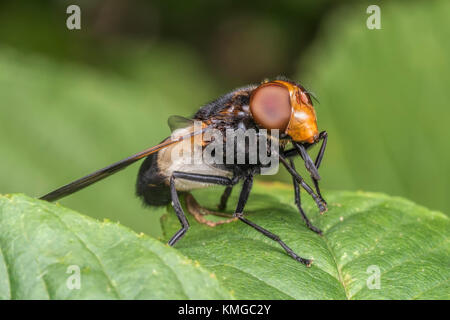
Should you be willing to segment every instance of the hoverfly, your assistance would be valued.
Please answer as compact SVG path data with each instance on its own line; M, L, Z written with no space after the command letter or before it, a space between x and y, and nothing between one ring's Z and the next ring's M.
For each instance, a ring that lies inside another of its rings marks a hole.
M256 163L208 164L203 163L188 165L173 155L173 149L180 146L204 149L210 143L202 139L194 143L197 137L212 129L224 133L229 129L253 130L258 134L263 131L268 132L267 139L271 144L275 140L273 132L280 132L277 148L268 150L268 153L275 152L277 157L293 178L295 202L301 216L310 230L322 235L321 230L312 225L301 206L300 186L313 198L321 214L327 210L327 204L320 192L318 181L320 177L318 170L324 155L327 142L327 133L318 131L316 116L310 94L304 87L284 77L279 77L272 81L267 80L258 85L251 85L237 89L201 107L190 120L180 121L181 117L171 117L168 124L175 130L172 135L161 143L65 185L41 197L42 200L54 201L78 191L113 174L139 160L146 158L139 170L136 185L136 193L148 206L163 206L171 203L182 227L173 235L167 244L174 246L184 235L190 226L179 199L179 193L185 193L187 208L199 222L214 226L213 222L202 218L204 211L192 197L188 191L213 185L226 186L220 201L219 210L224 210L233 187L242 180L243 182L235 211L230 219L218 223L240 220L276 242L294 259L309 267L312 261L299 256L276 235L247 219L244 215L244 209L252 187L254 176L260 173L264 165L257 158ZM313 182L315 191L308 185L295 169L292 158L299 155L303 160ZM306 150L320 141L322 141L316 160L312 160ZM195 130L192 121L201 121L201 126ZM238 152L233 143L231 147L234 154ZM287 149L289 143L294 147ZM248 153L248 149L244 149L244 153ZM222 216L226 214L212 213Z

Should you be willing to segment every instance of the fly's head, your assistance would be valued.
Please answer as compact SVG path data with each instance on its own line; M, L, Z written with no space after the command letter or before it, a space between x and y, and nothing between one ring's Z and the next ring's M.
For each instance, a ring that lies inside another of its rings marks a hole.
M269 82L265 82L252 91L250 98L250 111L256 123L262 127L269 130L278 129L282 133L286 134L294 141L300 143L308 143L312 144L318 141L319 135L317 124L316 114L309 95L304 88L296 84L287 81L279 80Z

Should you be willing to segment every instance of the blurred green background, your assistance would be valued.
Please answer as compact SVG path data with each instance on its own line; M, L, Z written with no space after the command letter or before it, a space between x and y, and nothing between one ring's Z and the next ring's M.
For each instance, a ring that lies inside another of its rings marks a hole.
M170 134L166 121L170 115L190 116L203 104L236 87L282 74L298 81L318 96L320 104L316 104L320 129L329 131L329 146L321 170L323 189L378 191L409 198L432 209L450 212L449 188L450 168L449 131L450 101L450 1L375 1L381 8L381 30L369 30L366 26L368 1L245 1L142 1L96 0L74 1L1 1L0 9L0 193L18 192L38 196L72 180L157 143ZM139 232L159 235L159 210L145 209L134 195L134 185L139 163L128 169L60 202L64 205L94 217L119 221ZM77 3L81 8L81 30L66 29L66 6ZM262 178L290 181L288 175L281 171L277 176Z

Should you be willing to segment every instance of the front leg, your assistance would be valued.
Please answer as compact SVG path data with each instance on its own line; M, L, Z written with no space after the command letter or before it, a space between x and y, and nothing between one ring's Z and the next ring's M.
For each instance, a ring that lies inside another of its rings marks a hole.
M282 153L285 158L291 158L300 155L305 162L305 166L310 173L312 178L315 189L322 202L326 205L328 203L324 199L322 195L320 190L318 180L321 178L318 174L318 170L322 161L324 154L326 148L328 135L326 131L322 131L319 135L319 140L322 140L322 144L319 152L313 164L309 157L309 155L305 152L309 148L314 144L311 144L304 146L300 144L294 144L294 148L287 150Z
M282 163L286 168L291 175L298 183L298 184L302 186L308 194L310 194L312 198L313 198L317 205L321 214L325 212L326 211L326 207L325 203L321 200L319 196L317 196L311 188L304 180L296 171L296 170L292 168L286 159L283 155L279 154L279 158Z
M326 131L322 131L319 136L319 139L322 140L322 144L318 154L315 161L315 166L318 170L322 161L326 147L327 143L328 135ZM313 177L313 182L316 190L319 196L324 203L327 204L327 203L324 199L320 191L318 180L315 180Z
M299 184L295 178L293 178L294 191L295 199L295 203L300 213L308 228L313 231L319 234L320 235L322 235L322 231L318 228L313 225L312 224L306 215L301 205L301 201ZM295 166L293 160L289 159L290 164L295 171Z

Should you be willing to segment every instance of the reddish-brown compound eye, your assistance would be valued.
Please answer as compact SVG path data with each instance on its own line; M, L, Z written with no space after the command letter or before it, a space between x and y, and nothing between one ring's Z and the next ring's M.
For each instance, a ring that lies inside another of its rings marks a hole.
M283 132L286 130L289 122L292 110L290 102L290 94L288 89L282 86L276 85L266 85L256 90L250 100L250 109L254 119L258 124L267 129L278 129Z

